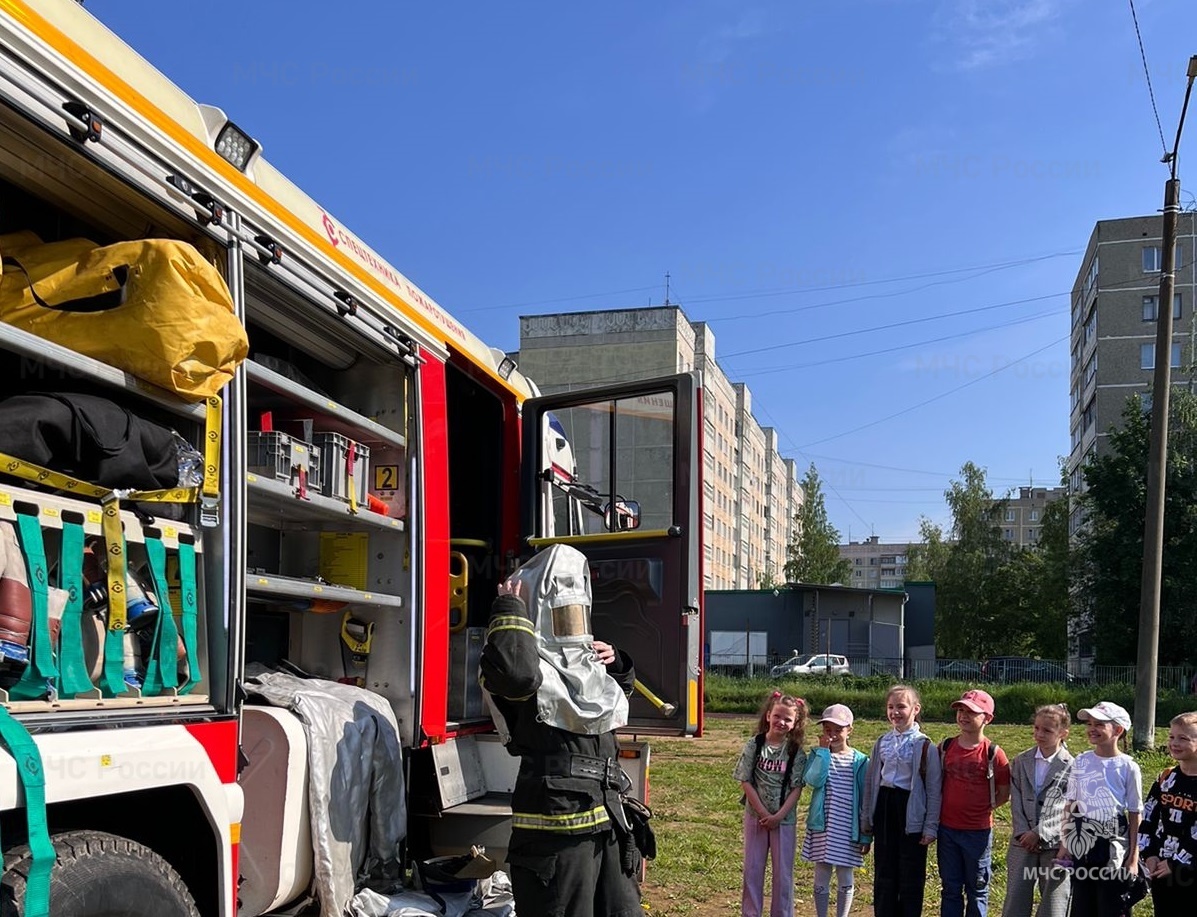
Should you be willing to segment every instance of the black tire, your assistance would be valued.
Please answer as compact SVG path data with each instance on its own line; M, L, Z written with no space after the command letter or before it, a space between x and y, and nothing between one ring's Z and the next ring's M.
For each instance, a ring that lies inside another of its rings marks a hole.
M166 860L145 846L122 837L95 831L72 831L52 836L56 859L51 876L51 913L56 917L200 917L190 893L179 876ZM0 880L0 917L21 917L24 913L24 898L28 873L32 860L29 846L14 847L4 857L4 874Z

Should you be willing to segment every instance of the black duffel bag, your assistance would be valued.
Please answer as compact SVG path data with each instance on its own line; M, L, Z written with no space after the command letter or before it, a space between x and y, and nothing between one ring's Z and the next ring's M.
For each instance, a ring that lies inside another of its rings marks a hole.
M144 490L172 488L178 484L178 450L171 430L140 418L119 405L105 398L81 393L36 393L9 397L0 402L0 452L102 487Z

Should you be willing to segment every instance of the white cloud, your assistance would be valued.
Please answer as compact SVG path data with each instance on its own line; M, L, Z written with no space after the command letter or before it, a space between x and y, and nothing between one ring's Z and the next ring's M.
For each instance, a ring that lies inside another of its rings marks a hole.
M1060 13L1063 0L949 0L941 4L936 14L938 38L953 45L953 64L957 69L970 70L1003 65L1023 58L1031 52L1043 35L1051 30Z
M699 58L707 62L722 63L732 56L738 45L752 40L765 34L765 23L762 15L758 11L748 10L741 13L735 22L718 27L699 41Z

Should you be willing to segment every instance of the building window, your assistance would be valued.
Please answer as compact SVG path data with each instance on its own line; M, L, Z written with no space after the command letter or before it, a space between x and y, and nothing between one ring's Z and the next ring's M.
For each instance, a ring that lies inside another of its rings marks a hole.
M1007 540L1013 540L1013 530L1008 528L1004 530L1004 538Z
M1087 385L1091 381L1095 378L1097 366L1097 354L1095 351L1086 362L1083 373L1083 384Z
M864 572L860 570L856 570L855 573L855 577L862 577L862 572Z
M1090 294L1096 285L1098 278L1098 258L1094 257L1093 261L1090 264L1086 277L1084 292L1084 298L1087 300Z
M1155 353L1155 344L1141 344L1141 369L1148 370L1154 369ZM1179 368L1181 364L1181 343L1173 343L1171 347L1171 368Z
M1005 512L1005 522L1011 522L1015 521L1016 515L1016 511L1012 509L1007 509Z
M1158 296L1154 295L1142 296L1142 321L1156 321L1158 317ZM1174 295L1173 310L1173 318L1178 321L1182 316L1182 295L1178 293Z
M1097 313L1095 309L1086 322L1084 329L1084 343L1086 344L1096 336Z
M1144 272L1158 272L1162 270L1162 250L1161 246L1156 245L1154 246L1145 246L1142 251L1142 268ZM1176 245L1175 264L1180 264L1182 261L1180 243Z
M1032 509L1030 512L1030 521L1034 522L1039 520L1039 509Z
M1090 398L1090 400L1083 413L1082 418L1082 431L1086 431L1092 427L1096 421L1096 397Z

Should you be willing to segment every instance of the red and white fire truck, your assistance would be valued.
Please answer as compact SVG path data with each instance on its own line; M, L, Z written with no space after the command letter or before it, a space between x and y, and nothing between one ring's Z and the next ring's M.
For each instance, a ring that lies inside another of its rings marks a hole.
M310 735L292 711L246 699L253 673L277 669L356 685L387 701L401 740L389 769L405 779L407 861L485 846L502 857L515 764L499 743L478 691L477 658L495 587L523 558L551 543L568 542L591 560L595 634L632 652L640 683L632 701L625 765L644 788L648 749L638 736L701 733L701 387L693 374L544 398L505 353L485 346L431 298L273 167L253 138L215 107L195 102L73 0L0 0L0 246L86 238L99 247L148 237L187 243L220 273L248 339L248 356L215 399L188 398L149 383L116 360L0 319L0 398L84 393L177 434L206 459L204 476L173 509L56 470L56 454L42 462L0 460L0 522L10 525L33 597L27 658L8 646L0 750L0 837L6 853L0 913L35 913L48 890L54 915L251 915L275 911L302 897L312 883L311 796ZM157 609L155 635L175 623L156 648L133 636L142 600ZM17 259L5 262L5 286L36 286ZM96 582L97 554L111 559ZM46 612L56 592L67 608ZM0 424L0 455L11 451ZM114 685L113 663L128 677Z

